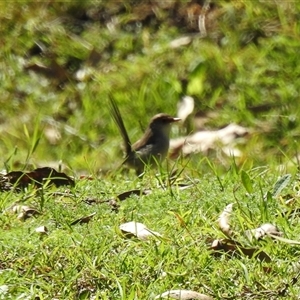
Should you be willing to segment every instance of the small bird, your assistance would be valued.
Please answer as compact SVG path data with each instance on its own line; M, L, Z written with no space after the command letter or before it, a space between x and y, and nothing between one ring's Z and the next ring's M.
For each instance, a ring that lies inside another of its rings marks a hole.
M137 142L132 145L123 122L121 114L114 100L110 97L112 115L118 127L123 139L125 146L125 159L123 163L127 165L130 168L135 169L137 176L143 174L146 165L150 165L152 166L162 162L167 155L169 148L169 136L172 122L180 121L180 118L173 117L164 113L156 114L151 120L144 134Z

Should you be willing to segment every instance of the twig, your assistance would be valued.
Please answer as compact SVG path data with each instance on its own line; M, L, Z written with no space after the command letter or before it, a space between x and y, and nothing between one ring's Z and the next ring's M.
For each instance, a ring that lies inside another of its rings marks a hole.
M198 26L200 33L201 37L203 37L207 36L207 32L205 24L205 16L208 11L210 8L210 4L211 0L206 0L202 8L201 13L199 16L198 21Z

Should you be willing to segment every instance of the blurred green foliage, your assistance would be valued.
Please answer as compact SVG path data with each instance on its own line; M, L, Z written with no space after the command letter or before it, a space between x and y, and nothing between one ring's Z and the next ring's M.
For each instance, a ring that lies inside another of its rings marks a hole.
M300 6L299 2L271 1L213 1L205 15L206 37L199 36L198 19L204 1L174 1L165 2L157 1L66 1L62 2L44 1L0 1L1 40L0 61L0 86L1 92L0 129L1 133L0 150L3 165L11 169L28 162L38 166L53 162L57 165L60 160L74 170L82 169L91 171L106 170L115 165L116 157L122 158L119 146L121 140L108 110L107 101L109 92L117 100L132 140L136 140L152 115L162 110L175 115L177 102L183 92L191 94L196 99L196 111L215 112L216 116L206 125L210 128L216 128L234 122L250 128L255 132L243 149L245 154L241 161L249 160L257 164L286 162L297 154L297 140L300 128L298 119L299 111L300 67L298 63ZM181 37L188 37L191 41L185 46L171 47L169 43ZM33 151L29 150L35 142L37 129L40 133L39 144ZM187 82L187 91L183 86L182 82Z

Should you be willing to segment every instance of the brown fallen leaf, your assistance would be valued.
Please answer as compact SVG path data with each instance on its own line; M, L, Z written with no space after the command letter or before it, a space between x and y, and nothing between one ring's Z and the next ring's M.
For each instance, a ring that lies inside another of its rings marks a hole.
M101 200L97 198L86 198L82 200L84 202L89 205L98 204L100 204L104 202L103 200ZM109 201L105 201L106 202L107 202Z
M192 299L209 300L213 300L213 298L204 294L201 294L197 292L189 290L185 290L183 289L181 290L170 290L165 292L161 294L156 296L155 299L160 299L165 298L170 299L168 298L176 299L187 300Z
M30 172L17 171L13 171L8 173L2 177L2 180L6 180L9 183L19 188L26 188L29 184L33 184L38 186L42 185L45 181L49 180L50 183L58 187L63 185L67 185L74 186L75 184L73 179L62 172L58 172L54 169L49 167L41 167L43 168L38 168Z
M49 66L42 65L37 63L29 64L24 67L25 70L32 71L38 74L41 74L48 78L55 80L55 82L59 83L59 84L64 82L70 79L70 77L68 74L67 70L62 66L57 63L55 59L52 59L49 65Z
M108 203L113 209L114 210L118 210L119 206L118 201L123 201L132 196L132 195L136 195L140 196L143 195L147 195L151 193L153 191L149 190L144 190L137 189L133 190L130 190L117 195L115 199L111 199L101 200L93 198L89 198L84 200L83 201L90 205L93 204L97 204Z
M96 212L93 213L87 216L82 217L76 220L69 224L72 226L78 224L85 224L89 223L94 216L95 214L96 216Z
M87 199L83 199L82 201L89 205L100 204L106 203L111 207L113 211L118 212L120 206L118 201L115 199L101 200L97 198L85 198Z
M125 236L130 238L132 237L136 237L141 240L147 240L150 238L157 236L161 236L161 234L157 232L153 231L149 229L143 224L138 222L132 221L131 222L125 223L120 225L120 229Z
M93 198L89 198L82 200L85 202L90 205L94 204L98 204L107 203L112 207L112 210L117 211L118 211L119 206L120 206L118 202L121 201L123 201L130 197L132 195L138 195L138 196L151 194L153 192L150 190L144 190L136 189L134 190L130 190L122 193L116 196L116 198L112 199L101 200L99 199Z
M271 258L263 251L259 249L255 248L247 248L243 247L240 243L236 242L233 240L225 239L221 239L223 240L215 240L213 241L210 249L214 251L215 253L216 254L222 252L228 253L233 255L236 254L242 254L250 258L255 257L257 257L260 261L271 262Z
M116 198L120 201L122 201L128 198L132 195L136 195L139 196L143 195L147 195L152 192L149 190L144 190L136 189L134 190L130 190L122 193L118 195L117 196Z
M134 190L130 190L117 195L115 199L108 199L97 203L108 203L112 208L112 210L117 211L118 211L119 207L120 206L118 202L121 201L123 201L130 197L132 196L130 195L137 195L139 196L144 195L148 195L152 193L152 191L150 190L144 190L136 189Z

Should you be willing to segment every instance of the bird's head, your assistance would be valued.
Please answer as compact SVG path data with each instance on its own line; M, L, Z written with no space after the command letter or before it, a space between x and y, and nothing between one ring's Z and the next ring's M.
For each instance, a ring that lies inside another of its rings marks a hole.
M162 113L155 115L151 120L149 126L149 128L153 130L154 131L160 130L163 132L169 133L170 129L172 123L177 122L181 120L180 118L173 117L169 115L164 113Z

